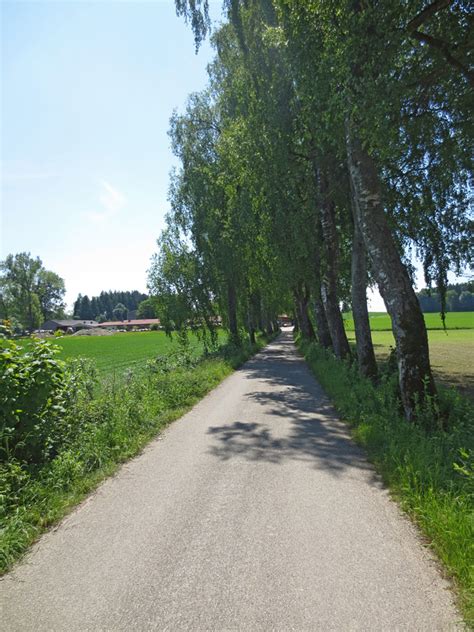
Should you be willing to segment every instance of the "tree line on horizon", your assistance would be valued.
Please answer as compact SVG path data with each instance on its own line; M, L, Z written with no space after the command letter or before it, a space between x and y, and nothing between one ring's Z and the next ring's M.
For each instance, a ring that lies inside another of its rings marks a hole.
M447 312L469 312L474 311L474 281L470 281L465 283L448 284L446 287L445 306ZM422 289L417 295L421 308L424 313L432 313L441 312L442 308L442 298L438 291L427 289Z
M39 257L32 257L29 252L8 255L0 264L0 321L8 320L13 331L20 332L37 330L46 320L57 319L66 319L97 320L102 322L108 320L122 320L127 318L130 312L135 311L140 318L151 318L156 316L155 304L146 293L135 291L102 291L100 295L91 297L79 294L74 304L73 313L68 313L64 299L66 290L64 280L57 274L45 268Z
M45 269L39 257L34 258L28 253L19 253L15 255L10 255L0 263L0 320L11 320L14 329L35 330L46 320L73 318L84 320L95 320L102 322L115 319L122 320L127 318L130 312L135 312L137 318L158 318L162 310L157 298L138 291L103 291L97 296L79 295L74 304L72 315L67 313L64 301L65 289L64 280L55 273ZM474 281L447 285L446 300L446 312L474 311ZM441 312L441 297L435 290L423 289L416 293L423 312Z
M357 0L227 0L222 3L226 20L211 34L216 56L208 68L209 80L206 90L190 95L184 114L174 113L169 134L180 167L172 172L169 194L171 209L149 272L148 289L156 299L163 321L178 328L196 325L212 332L215 314L220 313L236 345L245 329L252 341L258 329L272 331L279 311L293 312L301 336L316 340L343 360L353 356L343 325L340 304L351 305L355 323L357 361L360 373L376 381L378 371L371 339L366 294L368 284L378 286L391 319L395 338L401 399L406 418L415 420L417 405L436 396L422 311L414 289L413 253L423 262L427 287L436 286L443 316L446 310L448 270L459 272L472 264L472 93L474 74L470 65L471 37L469 3L460 1L364 2ZM192 26L197 49L210 30L207 0L176 0L176 10Z
M78 295L73 307L73 317L77 319L86 320L94 320L101 322L127 319L129 312L138 310L140 304L148 299L148 294L136 291L102 291L98 296Z

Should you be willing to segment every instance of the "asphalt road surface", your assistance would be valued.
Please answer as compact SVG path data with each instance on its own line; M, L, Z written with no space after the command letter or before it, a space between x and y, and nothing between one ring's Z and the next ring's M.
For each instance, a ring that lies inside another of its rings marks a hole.
M225 381L112 478L55 529L44 536L20 565L0 582L0 629L7 631L55 631L212 630L285 631L338 630L457 630L460 622L449 587L416 532L389 497L361 451L355 445L303 361L297 355L287 332Z

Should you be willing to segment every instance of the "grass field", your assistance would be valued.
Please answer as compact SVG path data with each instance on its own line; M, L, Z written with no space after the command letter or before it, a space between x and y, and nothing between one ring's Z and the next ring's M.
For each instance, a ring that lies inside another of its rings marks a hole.
M67 336L51 339L51 342L60 348L59 357L65 360L78 357L84 357L93 360L100 376L111 375L115 372L119 373L128 368L143 366L146 361L179 349L178 341L176 335L171 339L162 331L151 331L149 332L137 332L119 333L109 336ZM189 336L190 346L193 355L199 355L203 349L203 345L194 334ZM219 339L224 341L225 336L224 332L219 332ZM22 344L28 344L27 340Z
M474 329L474 312L448 312L446 315L446 325L447 329ZM371 331L391 331L391 321L388 313L378 312L372 312L370 315ZM439 313L428 313L424 315L426 327L430 330L443 330L443 324ZM346 313L344 316L346 329L350 331L354 330L354 324L351 313Z
M436 313L423 314L428 331L431 362L436 380L447 387L455 386L464 394L474 400L474 312L448 312L446 316L446 329L444 331L440 315ZM391 321L387 313L377 312L371 312L370 319L373 339L377 360L385 361L395 344L391 329ZM354 324L351 313L345 313L344 318L349 341L355 344Z
M146 361L179 349L177 338L169 339L162 330L157 332L139 332L117 333L111 336L67 336L51 340L61 349L59 358L66 359L84 356L93 360L101 377L119 375L127 368L137 368L145 365ZM436 378L444 385L457 387L464 393L474 398L474 370L472 358L474 357L474 312L450 312L446 316L447 331L443 330L439 314L424 314L429 333L431 360ZM376 354L379 360L385 360L394 344L389 317L387 313L371 313L370 317ZM349 341L355 342L351 313L344 315ZM192 352L197 355L202 352L203 345L193 334L189 339ZM218 336L223 342L226 336L222 330Z
M474 331L469 329L454 329L449 331L432 330L428 331L430 358L436 380L446 386L455 386L464 394L474 399ZM372 335L377 360L386 360L391 350L395 345L394 339L391 331L373 331ZM349 341L355 343L354 332L348 331Z

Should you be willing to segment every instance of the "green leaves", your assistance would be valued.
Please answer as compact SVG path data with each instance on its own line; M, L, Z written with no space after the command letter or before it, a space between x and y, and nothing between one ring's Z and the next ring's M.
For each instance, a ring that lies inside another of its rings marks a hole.
M40 259L31 257L29 253L21 253L14 255L8 255L4 261L0 262L0 318L15 319L21 329L32 330L40 326L42 320L48 319L56 315L61 315L65 306L63 302L65 291L64 281L56 274L44 268Z
M351 190L348 177L346 132L349 127L373 166L380 194L379 215L387 223L401 257L415 251L424 262L427 282L434 280L443 294L448 272L472 264L472 222L469 209L472 204L472 121L468 80L446 57L446 50L466 66L468 59L469 21L466 3L441 3L427 11L425 2L362 3L351 0L258 0L254 2L223 1L229 20L212 35L217 55L209 70L210 80L208 90L191 96L184 115L173 114L170 133L174 150L183 165L171 182L170 197L173 210L168 223L184 233L207 275L208 286L223 317L228 310L226 295L229 282L236 289L240 324L250 322L249 298L258 290L263 304L275 312L288 303L294 286L304 281L315 293L328 273L329 251L339 244L337 301L350 298L352 233ZM324 241L318 226L321 204L315 173L327 169L331 182L330 198L334 203L337 238ZM194 33L203 38L208 31L203 25L204 3L177 2L178 13L195 20ZM413 19L424 34L447 44L442 50L413 37ZM372 260L372 277L381 279Z
M3 341L0 353L0 441L1 459L17 458L29 464L39 464L52 459L60 445L64 445L78 429L78 425L70 426L68 416L71 403L76 402L82 397L90 397L96 379L94 370L82 361L77 361L68 365L57 358L58 348L43 340L32 339L27 346L21 346L9 341Z

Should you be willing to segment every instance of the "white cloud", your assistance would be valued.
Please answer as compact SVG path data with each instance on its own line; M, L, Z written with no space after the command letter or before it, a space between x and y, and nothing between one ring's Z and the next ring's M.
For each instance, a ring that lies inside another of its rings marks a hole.
M105 180L100 182L101 186L101 193L99 197L99 201L102 209L94 212L90 212L85 214L88 219L96 223L104 223L108 221L118 214L120 210L126 205L126 199L124 195Z

